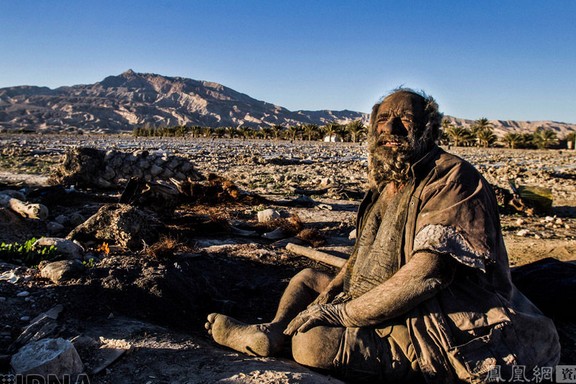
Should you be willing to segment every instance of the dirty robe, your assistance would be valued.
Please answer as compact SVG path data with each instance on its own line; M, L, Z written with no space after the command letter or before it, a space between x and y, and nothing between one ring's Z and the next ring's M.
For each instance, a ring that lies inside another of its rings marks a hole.
M497 376L505 381L511 379L515 369L524 369L528 378L535 368L552 367L558 363L560 355L558 336L553 322L542 314L511 282L508 258L502 237L496 199L488 183L471 164L436 147L411 167L411 181L390 201L385 201L377 191L369 192L360 207L358 218L358 240L348 266L344 287L345 294L351 298L361 295L388 278L417 252L426 251L457 260L456 274L452 282L433 297L421 303L395 322L406 326L408 331L404 349L414 350L418 368L426 381L431 383L470 382L484 382ZM388 322L375 331L383 337L390 326ZM384 366L382 376L387 377Z

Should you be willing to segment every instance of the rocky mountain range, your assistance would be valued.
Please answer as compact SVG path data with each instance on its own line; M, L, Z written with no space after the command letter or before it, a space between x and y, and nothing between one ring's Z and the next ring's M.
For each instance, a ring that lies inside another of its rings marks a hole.
M0 128L8 130L55 131L81 129L88 132L114 132L131 131L134 127L149 124L155 126L197 125L210 127L243 125L250 127L309 123L321 125L334 121L344 123L359 119L367 119L367 114L350 111L294 111L266 102L258 100L217 83L183 78L140 73L129 70L117 76L110 76L98 83L50 89L46 87L18 86L0 89Z
M237 126L260 127L276 125L314 124L324 125L330 122L345 123L359 119L367 123L369 114L347 110L339 111L322 110L318 111L291 111L283 107L259 100L214 82L136 72L129 70L117 76L110 76L94 84L69 86L53 89L35 86L19 86L0 88L0 131L73 132L102 132L115 133L131 131L135 127L149 124L155 126L197 125L213 127L222 126ZM531 132L540 126L553 129L562 137L569 132L576 131L576 124L571 124L548 121L529 122L492 120L496 135L501 135L507 132ZM446 116L456 125L470 125L472 121Z

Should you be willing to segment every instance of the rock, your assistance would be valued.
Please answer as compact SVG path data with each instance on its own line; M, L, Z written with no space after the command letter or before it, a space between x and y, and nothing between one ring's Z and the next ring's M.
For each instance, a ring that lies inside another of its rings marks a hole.
M52 234L52 235L60 233L64 230L65 226L55 221L51 222L50 221L47 225L47 229L48 233Z
M273 209L267 209L260 211L257 214L259 224L260 223L265 223L281 217L281 216L279 212Z
M10 270L4 272L0 274L0 281L5 281L9 283L15 284L16 283L20 280L20 276L16 274L15 270Z
M15 190L2 190L1 193L9 196L16 199L24 201L25 199L26 201L26 197L22 192Z
M265 233L261 236L267 239L273 240L277 240L285 238L290 236L290 232L289 234L285 229L281 228L276 228L276 229L270 232Z
M26 297L30 295L31 294L27 291L20 291L22 292L18 292L16 296L19 297Z
M45 220L49 215L49 210L45 205L41 204L30 203L17 199L5 194L0 194L0 206L9 208L23 217L32 219Z
M57 252L63 254L68 259L81 259L84 253L84 248L80 245L74 241L62 238L52 237L42 237L35 242L33 246L48 246L46 247L55 246L57 251Z
M316 209L322 210L326 210L329 211L333 210L333 208L332 206L328 204L325 204L321 203L323 204L318 204L316 207Z
M56 222L60 224L65 225L69 220L67 216L65 215L59 215L53 220Z
M297 199L292 200L292 204L293 202L294 206L311 207L315 205L317 203L310 197L305 195L301 195L296 198Z
M49 318L55 320L59 317L60 313L63 311L64 307L62 304L57 304L49 310L39 315L31 321L33 322L33 323L42 319L43 318Z
M352 240L356 239L357 235L357 233L356 229L355 229L351 231L348 237L351 241Z
M64 281L68 280L77 276L85 269L84 265L80 261L76 260L64 260L47 263L41 263L39 267L40 269L40 275L44 278L49 279L56 284L59 284Z
M67 237L68 240L91 241L100 241L114 243L120 246L133 250L141 250L147 244L152 244L156 241L163 226L159 219L151 213L148 213L127 204L106 204L100 208L98 212L91 217L85 222L71 231Z
M521 229L523 230L519 230L516 234L516 236L522 237L526 237L530 235L532 233L527 229Z
M53 339L43 339L26 345L19 350L11 359L11 365L16 374L27 375L39 375L47 379L49 375L62 379L67 376L76 376L83 372L83 364L76 350L70 341L65 340L61 338Z
M81 224L86 220L84 216L78 213L72 213L68 218L69 223L73 226L77 226Z

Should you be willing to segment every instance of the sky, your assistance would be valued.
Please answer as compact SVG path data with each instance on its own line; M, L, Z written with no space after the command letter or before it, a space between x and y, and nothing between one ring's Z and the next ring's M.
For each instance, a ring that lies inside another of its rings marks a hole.
M467 119L546 120L576 123L576 0L395 0L203 0L110 0L0 0L0 88L21 85L55 87L94 83L127 70L217 82L249 96L294 110L348 109L367 113L379 98L399 86L422 90L436 99L445 114Z

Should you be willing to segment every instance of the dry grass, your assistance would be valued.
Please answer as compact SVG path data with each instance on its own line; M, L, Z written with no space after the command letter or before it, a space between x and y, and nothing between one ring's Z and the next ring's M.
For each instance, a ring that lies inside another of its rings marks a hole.
M184 250L187 246L176 239L172 237L168 236L162 236L159 241L158 241L147 248L147 253L152 256L158 259L165 259L174 257L175 254L180 253Z

